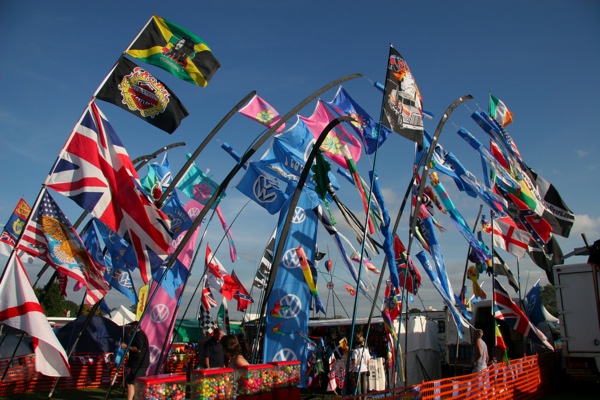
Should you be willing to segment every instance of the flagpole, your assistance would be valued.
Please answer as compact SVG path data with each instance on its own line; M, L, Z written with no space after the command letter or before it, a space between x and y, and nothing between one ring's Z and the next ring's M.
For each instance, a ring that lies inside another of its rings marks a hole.
M305 182L309 174L317 152L331 130L337 125L343 122L348 122L355 121L350 117L342 116L330 121L316 140L303 168L293 195L291 199L288 211L282 227L282 231L277 233L279 237L275 251L267 285L264 291L264 299L261 306L260 314L257 332L255 340L255 349L256 349L262 327L265 321L266 315L266 306L274 284L279 264L281 260L284 247L294 213L292 212L295 208L297 204ZM256 354L252 354L252 359L255 359ZM279 122L286 120L282 118Z
M335 86L345 81L362 76L361 74L352 74L336 80L326 85L313 93L291 110L268 130L259 139L254 142L253 146L244 153L241 159L232 169L213 193L184 237L174 252L172 260L166 267L171 267L175 259L183 249L183 248L192 235L192 231L196 228L212 206L218 202L233 178L252 156L276 131L276 130L297 112L321 94ZM167 194L168 188L159 201Z
M253 90L240 100L213 129L205 138L190 157L188 158L186 162L173 179L168 187L164 192L156 203L158 207L162 206L166 199L187 172L194 162L195 160L214 137L236 112L256 94L256 90Z

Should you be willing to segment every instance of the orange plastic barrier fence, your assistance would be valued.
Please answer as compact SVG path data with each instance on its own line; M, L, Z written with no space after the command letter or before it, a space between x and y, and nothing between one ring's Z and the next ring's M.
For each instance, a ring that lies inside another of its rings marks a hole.
M450 399L472 399L476 398L495 399L539 399L550 392L558 380L559 366L558 359L559 353L549 353L541 355L535 355L510 361L508 365L501 363L493 364L486 370L472 374L425 382L421 384L384 391L369 393L366 398L389 399L421 399L425 400ZM363 396L345 397L345 399L354 399L365 398L364 394Z
M114 358L112 353L76 353L69 358L71 377L60 378L57 389L94 388L104 387L108 388L116 371L116 367L113 362ZM12 358L12 364L10 358L0 358L0 378L8 366L4 380L0 381L0 397L12 394L42 392L50 392L54 386L56 378L44 376L35 371L35 356L32 354L23 356ZM114 386L120 386L123 380L123 369L121 369Z

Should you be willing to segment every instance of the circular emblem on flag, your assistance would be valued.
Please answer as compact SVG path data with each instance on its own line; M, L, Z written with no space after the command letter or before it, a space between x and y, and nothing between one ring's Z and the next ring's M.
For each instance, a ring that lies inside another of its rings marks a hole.
M334 283L332 282L328 282L327 284L327 288L331 290L335 289L334 288Z
M131 74L125 75L118 87L121 92L124 104L132 111L138 111L143 118L152 118L165 111L170 100L170 94L163 84L140 67L135 67Z
M158 360L160 356L161 352L161 350L158 346L154 345L150 345L149 348L150 352L149 353L149 361L151 365L154 365Z
M300 207L297 206L294 211L294 214L292 218L292 223L297 224L304 222L306 218L306 214L304 209Z
M273 356L272 362L273 361L288 361L297 360L297 357L294 351L289 348L284 348L280 350Z
M169 215L167 216L171 217L171 228L172 232L177 233L179 233L180 230L183 222L181 218L177 217L174 215Z
M168 318L170 313L168 307L164 304L158 304L154 306L150 312L150 317L153 322L157 323L161 323L165 322Z
M302 303L298 296L292 294L288 294L283 296L279 301L282 307L281 311L278 313L283 317L288 319L296 317L300 313L302 309Z
M283 266L289 269L297 268L300 267L300 263L295 248L292 248L287 250L284 254L282 258L282 262Z
M191 207L187 212L189 216L192 220L195 220L198 215L200 214L201 210L200 208L196 207Z
M117 281L119 285L124 287L131 288L131 282L129 274L129 271L117 270L115 274L116 278L117 276Z
M266 176L261 174L256 179L253 184L252 188L253 194L258 202L263 203L270 203L275 201L278 197L276 192L270 189L277 189Z

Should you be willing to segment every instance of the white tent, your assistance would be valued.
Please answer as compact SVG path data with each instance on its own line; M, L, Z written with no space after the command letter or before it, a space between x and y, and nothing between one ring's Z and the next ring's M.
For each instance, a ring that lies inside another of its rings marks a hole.
M442 378L441 367L441 360L438 337L438 325L435 321L429 320L423 316L410 317L408 324L408 336L407 347L405 350L405 336L404 323L401 327L400 338L400 345L407 355L407 366L405 366L407 375L407 385L411 385L420 383L424 381L435 380Z
M110 319L118 325L121 326L128 324L136 320L136 315L132 312L122 305L120 305L119 309L113 312L113 316Z

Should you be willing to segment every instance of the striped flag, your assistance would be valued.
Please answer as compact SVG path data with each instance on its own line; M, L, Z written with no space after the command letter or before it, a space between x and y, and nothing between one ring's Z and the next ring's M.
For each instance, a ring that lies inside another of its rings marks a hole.
M511 123L513 119L513 114L506 106L501 100L494 96L490 92L489 107L489 115L493 118L503 127L504 127Z
M54 167L45 182L48 187L70 198L83 208L104 223L121 237L128 237L134 249L143 282L147 283L151 277L153 267L157 269L168 256L171 239L169 231L170 224L166 215L154 206L141 186L137 173L121 141L106 118L93 101L71 134Z
M46 262L61 273L76 280L87 288L85 300L87 304L94 305L105 296L109 288L103 276L104 272L88 253L81 239L64 214L47 191L44 189L40 199L34 207L31 217L20 240L17 244L18 248Z

